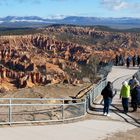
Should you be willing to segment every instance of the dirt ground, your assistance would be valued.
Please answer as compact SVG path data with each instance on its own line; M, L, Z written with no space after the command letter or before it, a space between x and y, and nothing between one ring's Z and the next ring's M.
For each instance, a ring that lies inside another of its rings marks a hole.
M76 96L81 90L85 89L91 85L92 84L81 84L74 86L75 85L61 84L53 84L55 85L38 86L30 88L26 88L4 92L0 94L0 98L40 98L38 99L45 98L51 98L51 100L21 100L23 99L17 100L19 99L12 100L12 103L19 104L41 104L41 106L36 105L30 106L29 105L23 106L13 106L12 109L12 119L14 122L29 121L48 120L58 120L62 119L62 109L64 109L64 112L65 118L70 118L75 116L76 117L80 115L81 116L83 115L84 109L82 104L80 105L67 106L66 104L64 108L63 107L56 104L60 104L64 103L60 100L56 100L56 98L65 98L70 99ZM1 106L0 108L2 111L0 115L0 122L6 122L8 121L8 117L7 113L8 111L8 107L6 106ZM0 103L4 104L9 103L9 100L0 100ZM52 104L54 105L47 106L44 104ZM74 107L75 109L75 110L73 109Z
M16 89L11 91L3 92L5 93L0 93L0 97L3 98L70 98L71 96L73 97L77 95L81 90L89 86L90 85L92 84L88 83L86 84L81 84L74 86L75 85L62 84L58 84L42 86L38 86L30 88Z
M108 136L108 138L104 140L140 140L140 128L137 128L123 133L121 132L120 132L116 134L113 135L115 136Z

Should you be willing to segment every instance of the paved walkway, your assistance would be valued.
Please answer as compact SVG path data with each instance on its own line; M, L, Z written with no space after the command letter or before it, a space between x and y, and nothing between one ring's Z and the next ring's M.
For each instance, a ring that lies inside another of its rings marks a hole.
M0 128L0 139L5 140L100 140L108 137L112 135L117 132L124 132L131 129L138 128L138 123L128 115L125 115L119 111L121 102L120 103L119 96L118 98L119 92L114 98L113 103L111 115L110 117L103 116L102 113L102 106L99 101L95 107L98 109L94 110L91 110L90 113L92 114L96 114L97 118L95 119L87 120L79 122L66 124L53 125L41 126L32 126L10 127ZM113 67L112 71L108 76L108 80L112 81L116 80L114 83L114 88L118 89L119 90L121 86L122 81L123 81L131 77L137 70L132 68L128 69L121 67ZM125 76L121 78L120 79L121 76Z
M137 72L137 68L126 69L125 67L115 67L115 65L112 69L112 72L108 75L107 80L113 82L113 86L117 91L113 100L110 113L111 116L106 118L108 119L106 120L112 120L122 122L126 122L137 127L140 127L140 111L139 109L137 113L132 113L132 108L129 108L129 113L127 114L122 113L123 108L122 107L120 96L120 91L122 84L123 81L127 80L128 81L131 77L132 79L132 75ZM102 115L102 109L103 107L102 98L96 102L97 103L92 106L93 108L92 110L91 108L90 114L97 115L103 116ZM99 118L101 119L103 118L101 117ZM100 117L96 117L98 118Z

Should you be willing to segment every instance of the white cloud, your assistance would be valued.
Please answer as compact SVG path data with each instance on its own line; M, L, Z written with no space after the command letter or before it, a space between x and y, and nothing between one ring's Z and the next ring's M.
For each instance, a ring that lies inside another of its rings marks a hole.
M116 10L119 10L124 9L128 7L128 4L126 2L122 2L113 7L115 11Z
M101 0L101 5L105 7L107 9L116 11L115 10L117 11L125 9L128 9L130 11L139 11L140 9L140 2L136 2L132 0L133 1L121 0Z
M106 8L112 10L121 10L129 7L129 3L123 0L101 0L101 4Z

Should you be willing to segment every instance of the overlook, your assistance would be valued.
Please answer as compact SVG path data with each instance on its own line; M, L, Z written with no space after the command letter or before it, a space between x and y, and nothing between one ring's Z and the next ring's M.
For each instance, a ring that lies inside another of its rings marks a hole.
M35 86L51 84L68 83L74 85L79 83L84 84L83 78L87 78L90 84L98 81L99 77L97 77L97 71L99 70L102 63L107 63L111 61L113 62L117 54L122 54L126 60L127 55L133 56L140 53L139 43L140 37L139 33L127 33L104 31L100 30L93 27L65 26L55 26L43 28L38 29L38 34L20 35L10 35L0 37L0 41L1 77L1 83L3 83L1 87L3 91L8 91L9 89L13 89L29 87L31 88ZM16 32L18 33L18 29Z
M45 0L0 0L0 138L3 140L80 140L140 140L140 17L139 13L140 9L140 0Z
M82 121L70 124L64 127L73 127L77 128L77 133L80 132L79 125L83 125L82 130L87 126L96 131L95 127L97 124L99 129L104 131L102 134L94 133L94 139L107 138L117 138L112 135L108 136L108 133L102 125L102 123L109 128L111 133L120 135L119 130L123 133L122 139L131 137L135 137L137 140L138 135L132 134L126 136L127 131L131 133L134 131L139 132L139 107L137 113L132 113L131 107L129 113L125 115L121 112L122 108L119 99L120 90L122 82L130 79L136 72L138 80L140 80L138 70L139 65L136 61L135 67L131 62L129 68L126 67L126 60L128 56L132 57L140 55L139 40L140 34L133 32L105 31L96 27L89 27L60 25L58 26L50 26L43 28L34 29L28 33L23 30L22 34L17 30L8 32L10 35L5 34L5 32L0 32L3 34L0 38L0 78L1 82L0 89L1 94L0 94L2 105L6 103L7 101L11 103L12 107L9 108L9 120L8 124L12 125L15 123L50 121L61 121L70 120L74 118L81 117ZM116 93L111 106L111 117L104 117L102 114L102 99L100 93L102 88L96 89L98 86L98 82L102 81L107 76L107 81L113 82L113 86ZM7 108L2 106L1 123L4 123L6 118L5 116ZM46 127L41 126L42 132L47 131L51 132L55 128L50 126ZM116 65L116 56L122 56L124 60L124 65L118 61ZM86 137L81 134L78 134L82 137L77 136L77 139L82 139ZM91 133L85 130L88 136L87 139L90 139ZM29 132L32 131L36 131L36 129L33 125ZM58 131L56 140L62 134ZM40 99L41 103L37 108L36 105ZM1 129L1 134L5 133L5 129ZM72 130L68 129L65 133L66 134ZM85 103L91 105L86 108ZM73 130L70 138L73 139ZM113 125L115 125L115 129L111 129ZM48 137L48 133L46 133L45 137ZM17 105L25 106L22 108ZM27 131L25 135L29 136ZM13 139L15 137L10 134ZM4 135L3 139L7 139ZM64 131L62 127L61 131ZM48 107L43 106L44 104Z

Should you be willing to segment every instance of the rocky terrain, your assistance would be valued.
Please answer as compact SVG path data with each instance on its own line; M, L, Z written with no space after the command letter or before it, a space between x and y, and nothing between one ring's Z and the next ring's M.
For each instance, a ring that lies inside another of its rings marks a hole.
M85 82L95 82L96 77L98 68L97 68L100 62L107 63L113 60L117 54L122 54L125 58L129 55L140 54L140 33L126 33L116 32L102 31L96 28L92 27L66 26L51 26L44 28L38 29L40 33L27 35L18 35L0 36L0 81L1 83L0 88L1 92L15 89L20 88L42 86L50 84L70 84L74 85L78 84L82 84Z
M79 81L77 80L74 72L78 72L80 70L78 66L78 63L87 64L92 52L87 48L68 42L64 42L53 39L46 35L42 35L38 34L39 35L17 36L4 36L0 37L0 59L1 63L0 68L1 75L0 76L1 83L5 84L6 85L10 84L9 88L12 83L15 87L20 88L27 87L31 87L35 85L41 85L63 83L69 83L73 84ZM73 72L67 72L68 70Z

